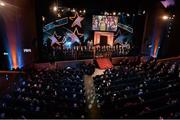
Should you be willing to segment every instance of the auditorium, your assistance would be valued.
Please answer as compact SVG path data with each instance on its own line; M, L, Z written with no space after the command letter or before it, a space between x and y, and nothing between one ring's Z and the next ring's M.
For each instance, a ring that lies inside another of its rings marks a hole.
M180 24L180 15L178 11L180 0L0 0L0 119L157 119L161 120L166 119L180 119L180 42L179 38Z

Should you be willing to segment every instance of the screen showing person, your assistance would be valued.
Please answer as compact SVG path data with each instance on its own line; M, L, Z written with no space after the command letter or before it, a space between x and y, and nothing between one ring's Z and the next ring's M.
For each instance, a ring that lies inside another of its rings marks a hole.
M117 16L108 16L94 15L92 21L92 30L101 31L116 31L117 30L118 18Z

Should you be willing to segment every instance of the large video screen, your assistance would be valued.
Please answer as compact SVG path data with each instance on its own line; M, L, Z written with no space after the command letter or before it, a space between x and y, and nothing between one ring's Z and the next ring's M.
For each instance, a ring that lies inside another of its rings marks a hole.
M93 15L92 22L92 30L99 31L114 31L115 32L117 30L118 18L117 16L107 16L97 15Z

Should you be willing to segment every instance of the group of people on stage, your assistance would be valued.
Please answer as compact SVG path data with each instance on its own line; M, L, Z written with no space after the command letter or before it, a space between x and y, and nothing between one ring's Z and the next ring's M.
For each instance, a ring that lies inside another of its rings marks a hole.
M53 54L52 56L56 58L58 60L70 60L75 59L73 60L80 59L91 59L97 56L101 56L108 57L106 56L113 57L118 57L122 56L127 55L130 53L131 48L130 44L126 43L122 44L120 44L112 46L75 46L72 48L66 48L58 47L54 49L53 50Z

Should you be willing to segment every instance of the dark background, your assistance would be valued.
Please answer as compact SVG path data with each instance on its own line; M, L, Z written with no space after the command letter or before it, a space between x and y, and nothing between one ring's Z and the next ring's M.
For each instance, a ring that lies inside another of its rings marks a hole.
M175 14L176 16L174 20L173 20L171 33L169 38L165 37L167 32L165 29L163 32L164 36L161 42L161 47L159 51L159 58L163 58L176 56L180 55L180 49L179 44L180 46L179 33L180 29L179 20L180 22L179 13L179 2L180 1L176 0L176 6L165 9L162 5L159 5L160 4L160 0L108 0L83 0L85 1L79 0L61 0L57 3L61 6L80 9L84 9L95 11L100 13L102 11L112 12L116 10L122 12L137 13L141 11L146 10L147 11L145 12L150 14L150 16L147 23L148 25L148 29L152 29L150 27L153 23L153 18L155 14L158 10L157 5L162 9L169 14ZM30 64L39 61L40 57L39 53L40 53L42 41L41 43L42 37L42 16L46 16L48 12L48 14L49 18L53 18L53 14L50 14L50 7L56 0L6 0L6 2L10 2L13 5L17 6L21 9L21 13L17 13L17 15L21 15L22 18L21 21L23 29L21 42L23 48L30 48L34 51L31 54L27 55L23 55L23 58L25 62L25 64ZM4 31L3 24L3 20L1 15L0 16L0 31L1 29L0 36L0 63L1 69L3 65L5 67L3 68L8 68L6 62L7 64L7 59L3 54L4 50L5 52L5 47L4 42L2 39L3 36L6 31ZM151 30L147 30L145 37L144 41L143 39L141 46L146 48L148 44L144 44L149 42L148 36L151 36ZM0 15L3 11L5 14L9 14L8 13L9 8L3 10L0 8L1 10ZM142 37L142 34L136 32L137 36ZM137 40L136 44L140 44L142 40ZM144 55L145 51L143 48L140 52ZM138 22L136 26L142 25L142 22ZM164 27L167 28L168 25ZM87 18L90 19L91 17ZM14 19L13 17L12 20Z

